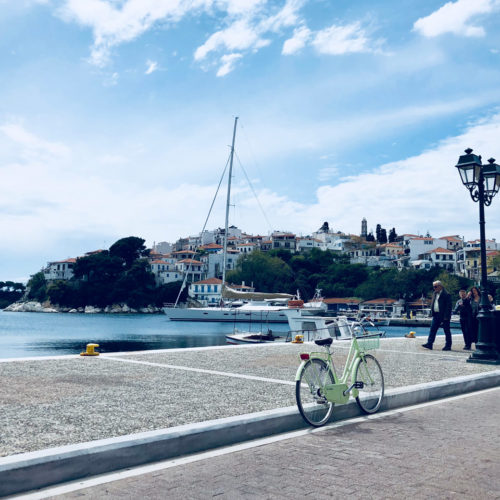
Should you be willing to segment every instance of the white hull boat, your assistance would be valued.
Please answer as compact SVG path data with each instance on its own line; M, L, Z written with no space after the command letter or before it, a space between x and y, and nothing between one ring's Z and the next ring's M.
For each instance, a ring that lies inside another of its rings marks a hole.
M345 340L349 339L354 335L359 336L374 333L384 336L386 332L378 330L369 330L365 327L369 325L374 328L376 327L372 322L356 321L350 321L344 316L333 317L317 316L310 316L304 313L304 309L297 309L295 310L289 310L284 313L287 315L290 329L290 335L293 340L298 336L302 336L303 341L311 341L322 338L330 337L340 340Z
M264 343L285 342L290 339L287 332L278 332L283 335L278 335L277 333L273 333L270 329L266 332L241 332L236 329L232 335L226 335L226 342L229 344L259 344Z
M249 323L253 322L270 323L286 323L289 321L283 311L288 307L262 304L249 303L238 307L211 307L189 308L164 308L163 311L171 321L198 321L221 322L244 322Z

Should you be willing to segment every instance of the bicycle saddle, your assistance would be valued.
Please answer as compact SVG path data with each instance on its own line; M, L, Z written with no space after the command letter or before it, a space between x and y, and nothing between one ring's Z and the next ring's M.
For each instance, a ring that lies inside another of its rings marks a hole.
M332 344L333 340L333 338L331 337L327 337L329 338L326 338L315 340L314 341L317 345L322 346L328 346Z

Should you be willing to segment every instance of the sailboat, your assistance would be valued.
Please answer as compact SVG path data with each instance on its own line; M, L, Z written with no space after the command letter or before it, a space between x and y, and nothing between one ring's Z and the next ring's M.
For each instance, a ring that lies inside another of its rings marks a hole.
M273 323L287 323L288 319L283 311L287 309L294 296L289 294L275 293L258 293L238 292L227 285L226 278L229 211L230 206L231 186L235 141L238 117L235 117L229 165L225 219L225 228L223 244L222 289L222 299L237 299L238 301L227 304L222 304L217 307L203 307L181 308L177 307L177 303L172 307L164 307L163 311L171 321L201 321L224 322L250 322ZM187 272L182 286L186 286Z

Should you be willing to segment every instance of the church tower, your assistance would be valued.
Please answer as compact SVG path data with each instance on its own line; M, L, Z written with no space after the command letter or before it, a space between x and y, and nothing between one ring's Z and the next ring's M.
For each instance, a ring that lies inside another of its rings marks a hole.
M368 233L367 232L367 222L366 218L363 218L361 224L361 235L360 235L362 238L366 238Z

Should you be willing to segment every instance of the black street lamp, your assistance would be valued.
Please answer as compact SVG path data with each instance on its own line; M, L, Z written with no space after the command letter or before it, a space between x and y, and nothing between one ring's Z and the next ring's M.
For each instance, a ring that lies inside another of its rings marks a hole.
M480 247L481 269L481 297L478 318L479 325L478 334L478 341L476 345L476 351L472 353L467 361L477 363L500 364L500 356L496 349L494 341L494 318L487 290L487 272L485 226L484 205L489 206L500 187L500 167L495 163L495 159L490 158L487 165L481 164L481 157L472 153L472 149L468 148L465 155L461 155L456 166L460 174L462 182L469 191L473 202L479 201Z

